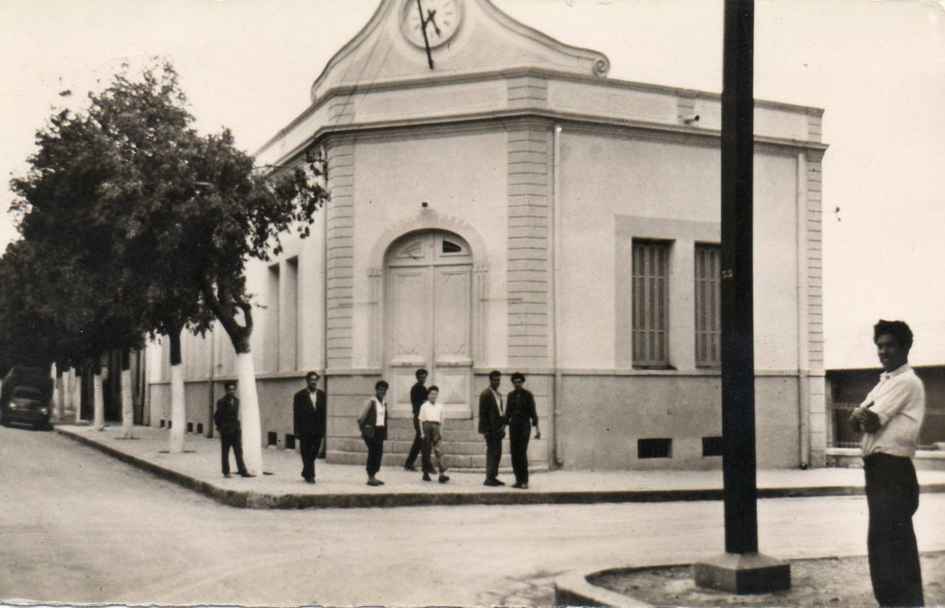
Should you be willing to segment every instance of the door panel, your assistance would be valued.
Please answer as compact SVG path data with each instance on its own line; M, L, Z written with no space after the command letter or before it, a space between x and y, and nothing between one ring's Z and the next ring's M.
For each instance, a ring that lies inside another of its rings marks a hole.
M435 363L442 364L471 363L470 325L471 269L468 265L458 267L436 267L435 272Z
M432 326L430 320L433 314L433 301L429 295L432 289L432 267L406 267L402 268L391 268L389 272L389 300L390 322L388 326L388 345L391 392L390 400L396 412L412 412L409 391L417 368L430 366L432 362Z
M472 412L470 405L471 347L471 265L456 266L441 266L435 268L435 324L434 361L436 381L441 388L441 398L449 417L469 418Z

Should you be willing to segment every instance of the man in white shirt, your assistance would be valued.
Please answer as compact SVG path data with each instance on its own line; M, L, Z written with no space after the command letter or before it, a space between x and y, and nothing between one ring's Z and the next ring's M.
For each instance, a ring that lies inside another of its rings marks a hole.
M437 402L439 390L436 385L429 387L427 400L421 407L418 414L421 436L425 444L424 450L432 465L439 473L438 482L443 483L448 482L450 478L445 474L447 470L441 446L442 442L442 426L445 419L445 413L443 405ZM428 471L424 470L422 480L431 481Z
M863 432L862 445L869 515L868 547L871 578L875 597L881 606L924 606L919 557L912 519L919 502L919 489L912 460L925 414L925 393L923 383L908 364L908 355L913 343L913 335L907 324L901 321L879 321L874 328L874 339L884 371L879 382L850 417L850 424L855 430Z

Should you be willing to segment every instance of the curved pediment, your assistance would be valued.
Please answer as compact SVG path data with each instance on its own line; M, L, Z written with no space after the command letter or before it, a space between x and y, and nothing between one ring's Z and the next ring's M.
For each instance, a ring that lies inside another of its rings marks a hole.
M310 89L313 104L332 90L342 87L365 87L377 84L431 77L450 76L523 68L539 69L605 78L609 69L609 60L602 53L565 44L517 21L500 10L489 0L382 0L373 16L360 32L331 59ZM432 15L426 26L431 50L428 58L419 17L422 11L428 17Z

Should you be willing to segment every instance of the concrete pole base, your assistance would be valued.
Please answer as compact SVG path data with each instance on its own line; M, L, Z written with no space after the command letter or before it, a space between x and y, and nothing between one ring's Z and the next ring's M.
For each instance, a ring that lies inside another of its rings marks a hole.
M790 567L789 563L756 553L740 554L727 553L693 565L693 575L696 586L738 594L757 594L788 590L791 586Z

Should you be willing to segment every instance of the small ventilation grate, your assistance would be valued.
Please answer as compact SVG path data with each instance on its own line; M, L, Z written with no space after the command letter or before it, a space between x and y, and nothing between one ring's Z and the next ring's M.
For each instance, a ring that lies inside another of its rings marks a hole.
M642 439L638 440L638 459L663 458L672 458L672 440L667 438L655 438L653 439Z
M703 457L723 456L723 448L722 437L716 436L702 437L702 445Z

